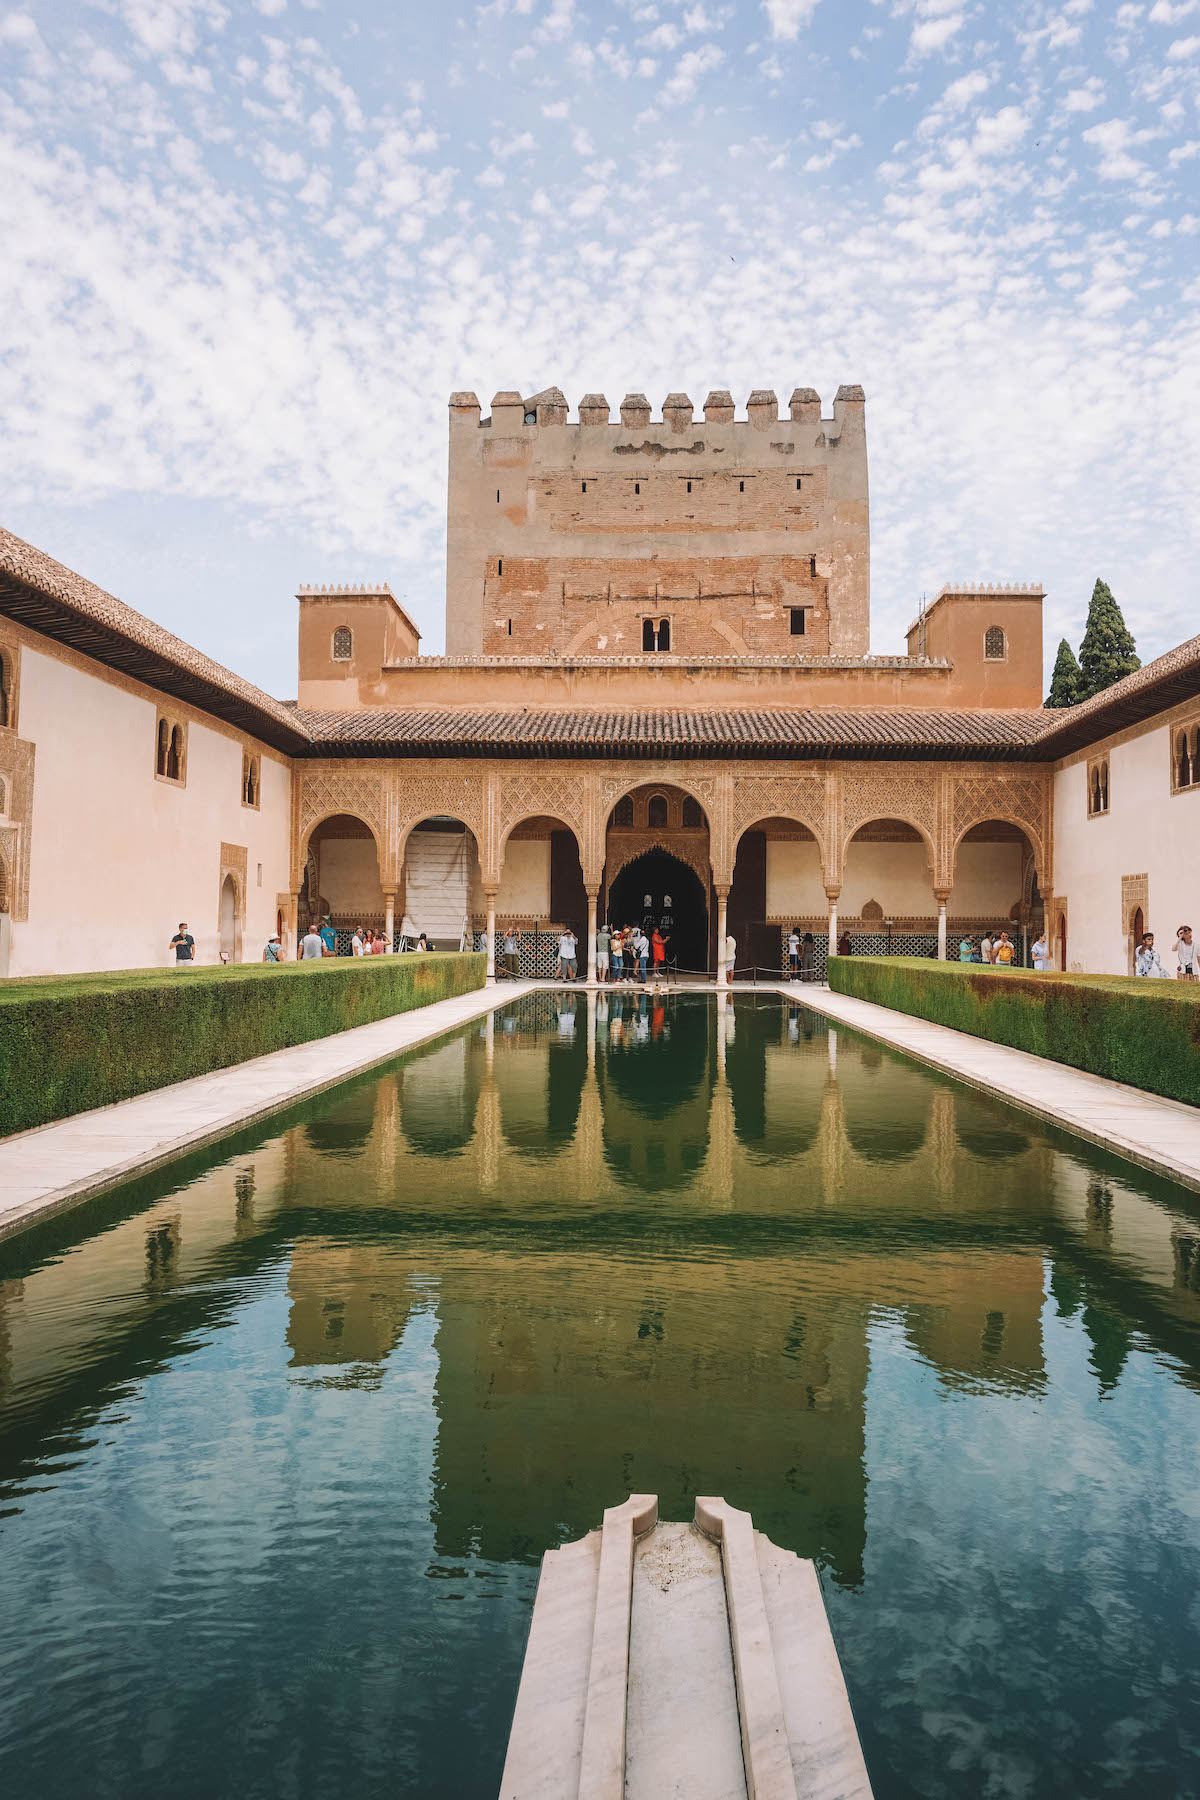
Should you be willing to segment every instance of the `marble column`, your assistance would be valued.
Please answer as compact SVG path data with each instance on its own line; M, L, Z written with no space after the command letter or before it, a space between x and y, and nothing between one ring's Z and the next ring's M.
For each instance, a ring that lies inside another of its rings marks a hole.
M838 916L837 903L840 893L840 888L827 888L826 893L829 904L828 953L830 957L836 956L838 939Z
M495 911L496 889L486 888L486 984L490 985L495 983L495 932L496 926Z
M717 936L717 984L719 988L724 987L731 977L731 972L727 970L726 955L727 921L727 905L729 889L726 885L716 886L718 909Z
M589 985L595 985L597 976L596 959L596 942L598 895L596 891L588 890L588 911L586 961L586 980Z
M395 891L388 891L384 893L385 905L385 951L389 954L394 950L394 917Z
M299 951L298 912L299 891L291 891L290 896L287 917L285 925L285 942L284 949L285 957L296 958Z
M937 954L938 960L947 960L947 909L948 895L940 892L936 895L938 906L937 935Z

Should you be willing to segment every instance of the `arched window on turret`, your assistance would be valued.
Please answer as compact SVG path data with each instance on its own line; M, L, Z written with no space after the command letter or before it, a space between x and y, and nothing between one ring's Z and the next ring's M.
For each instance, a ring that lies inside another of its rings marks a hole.
M657 636L657 648L659 652L669 652L671 647L670 636L670 620L664 618L659 622Z
M656 635L655 622L648 618L643 621L642 636L642 652L653 652L656 647Z
M998 626L992 626L985 631L984 655L986 660L995 660L1000 661L1006 659L1006 641L1005 634L1002 628Z
M170 727L166 718L160 717L157 726L156 749L156 773L160 776L166 777L170 743Z
M348 661L352 659L353 651L353 635L351 629L346 626L335 628L332 639L332 659L339 661Z

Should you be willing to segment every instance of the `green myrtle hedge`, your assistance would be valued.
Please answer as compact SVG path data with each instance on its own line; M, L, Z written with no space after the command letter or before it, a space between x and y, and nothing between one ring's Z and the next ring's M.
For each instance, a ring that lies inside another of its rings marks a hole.
M0 984L0 1137L293 1045L302 1044L484 986L485 954L428 953L372 958L352 958L15 979Z
M1194 1105L1200 1103L1200 984L1115 976L1039 973L905 957L830 957L827 977L833 990Z

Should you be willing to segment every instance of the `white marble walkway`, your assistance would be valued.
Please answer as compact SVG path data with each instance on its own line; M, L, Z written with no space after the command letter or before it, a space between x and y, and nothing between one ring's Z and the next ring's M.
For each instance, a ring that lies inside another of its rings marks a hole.
M824 1014L830 1021L845 1024L953 1076L1192 1189L1200 1192L1200 1109L973 1036L823 988L781 983L776 990Z
M283 1050L0 1140L0 1238L41 1217L219 1139L233 1131L451 1031L530 991L532 983L506 983L458 996L309 1043Z

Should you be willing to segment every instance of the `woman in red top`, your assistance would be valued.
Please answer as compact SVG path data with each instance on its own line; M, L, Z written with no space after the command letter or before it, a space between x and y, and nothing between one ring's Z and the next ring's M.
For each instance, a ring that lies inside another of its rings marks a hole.
M656 979L660 976L665 962L665 942L659 928L657 926L653 931L651 943L653 968L653 974Z

